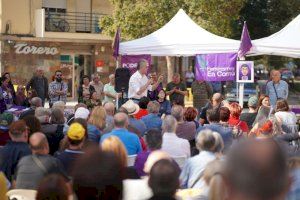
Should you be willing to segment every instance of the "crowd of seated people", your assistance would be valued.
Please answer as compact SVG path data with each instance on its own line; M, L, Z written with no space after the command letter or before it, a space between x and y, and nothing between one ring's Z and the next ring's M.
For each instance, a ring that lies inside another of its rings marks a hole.
M221 94L215 93L209 103L199 111L192 107L186 107L175 102L171 105L165 98L166 92L157 92L158 97L152 100L145 96L138 102L129 100L117 109L114 102L95 103L95 91L90 91L87 76L82 86L82 101L76 105L73 111L67 110L64 101L54 102L51 108L44 107L42 98L36 96L29 98L29 109L17 114L4 110L0 117L0 136L1 140L0 157L0 195L23 191L32 192L36 199L144 199L158 200L179 199L214 199L218 200L233 199L297 199L300 189L299 162L299 137L298 126L295 114L291 111L286 100L278 99L275 109L271 107L266 96L250 98L248 103L249 109L245 111L239 104L225 102ZM19 94L23 90L20 88L15 95L19 96L19 102L28 98ZM6 92L11 87L8 81L4 80ZM87 90L93 98L89 102ZM85 105L91 101L93 105Z

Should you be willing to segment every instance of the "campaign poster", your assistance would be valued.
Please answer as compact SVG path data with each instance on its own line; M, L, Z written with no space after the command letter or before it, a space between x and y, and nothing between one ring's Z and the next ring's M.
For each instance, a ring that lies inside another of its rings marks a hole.
M254 81L254 62L252 61L237 61L236 70L237 72L236 81L240 83L253 83Z
M218 53L214 54L202 54L196 55L195 69L196 79L198 80L202 80L211 82L220 81L234 81L236 77L236 68L237 54L235 53Z
M127 68L131 71L130 72L131 75L137 71L138 62L143 59L147 61L148 63L148 72L150 72L151 60L151 55L122 55L121 58L121 67Z

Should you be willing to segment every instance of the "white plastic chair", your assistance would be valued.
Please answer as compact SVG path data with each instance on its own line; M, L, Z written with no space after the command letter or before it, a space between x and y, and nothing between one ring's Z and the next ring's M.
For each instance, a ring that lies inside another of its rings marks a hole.
M137 155L129 155L127 158L127 166L129 167L134 166L134 165Z
M19 189L14 189L9 191L5 194L7 195L9 199L22 200L32 200L36 198L37 191L35 190Z
M174 158L174 160L182 170L183 166L184 167L185 162L187 159L187 157L185 156L175 156L177 157L172 157L173 160Z

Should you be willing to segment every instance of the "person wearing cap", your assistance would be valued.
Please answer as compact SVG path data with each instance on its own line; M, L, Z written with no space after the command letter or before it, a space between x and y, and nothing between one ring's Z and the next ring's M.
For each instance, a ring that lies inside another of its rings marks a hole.
M75 119L80 118L87 120L89 116L90 112L87 108L81 107L79 107L76 111L74 117Z
M5 112L0 115L0 145L3 146L10 140L9 133L8 134L9 130L9 127L10 125L13 121L14 117L12 113Z
M122 112L118 112L114 117L114 126L115 128L109 133L104 134L101 138L101 143L107 138L111 136L117 136L123 143L127 150L128 154L129 155L133 155L137 154L142 151L141 143L140 142L139 137L135 134L131 132L128 131L127 128L129 124L128 116L124 113Z
M72 123L68 130L67 135L67 139L69 144L68 148L61 152L56 152L54 156L59 160L60 160L66 170L68 174L70 174L74 165L75 161L82 156L84 152L82 150L83 145L85 141L86 132L85 131L84 127L80 124L76 122L75 122L73 123Z
M139 131L141 136L144 136L145 133L147 128L144 122L141 120L136 119L134 116L139 112L140 108L138 104L134 103L134 101L130 100L129 100L124 104L122 105L122 109L123 107L127 112L129 119L129 125L130 125L135 128Z
M253 126L253 124L257 115L258 98L255 96L251 96L253 97L250 97L248 101L248 105L249 111L241 114L240 119L241 120L246 122L250 130Z

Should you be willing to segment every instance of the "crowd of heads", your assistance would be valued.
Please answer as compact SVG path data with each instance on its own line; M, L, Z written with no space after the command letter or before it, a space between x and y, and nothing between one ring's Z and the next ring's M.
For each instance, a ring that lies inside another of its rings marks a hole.
M294 157L298 155L298 149L290 143L299 139L299 133L293 134L287 131L284 121L279 113L290 113L290 106L285 99L279 99L273 109L270 105L269 96L251 97L248 102L249 113L255 113L255 118L248 115L244 118L245 111L238 103L225 101L221 93L214 93L202 110L192 107L184 107L182 102L175 102L172 106L169 113L161 113L162 103L166 101L167 92L161 89L157 95L157 100L152 100L148 97L142 97L137 104L133 98L117 108L114 102L109 102L89 108L85 103L78 103L74 109L74 113L68 113L64 101L58 101L53 104L51 109L43 107L43 101L31 91L30 106L34 113L13 122L8 126L8 134L13 142L27 143L31 154L37 156L42 155L59 158L62 152L76 152L81 155L73 161L70 170L66 169L68 177L58 173L45 173L38 184L36 199L68 199L75 195L77 199L122 199L128 188L124 181L131 178L131 170L137 171L137 163L143 162L142 171L147 179L136 178L145 181L148 189L154 199L171 199L184 194L189 189L209 199L223 200L228 199L255 199L260 200L285 199L290 190L292 183L292 174L295 170L300 169L300 160ZM133 166L129 167L130 161L130 152L135 146L139 147ZM147 61L140 61L137 70L147 75ZM89 76L83 76L82 84L86 86L90 84ZM174 74L173 81L177 85L180 81L180 74ZM99 81L99 76L95 74L91 77L94 82ZM94 91L89 94L91 99L96 98L97 93ZM184 178L194 183L183 186ZM174 156L172 151L180 152L184 156ZM271 76L277 81L278 74L274 71ZM167 137L172 138L169 142L174 146L168 148ZM194 187L199 181L203 183L201 188ZM155 129L148 125L159 124ZM184 164L180 163L179 157L184 159ZM110 81L114 81L114 76L109 76ZM3 78L3 83L9 79ZM188 154L182 153L187 149ZM62 74L58 70L56 75ZM135 189L136 193L142 192Z

